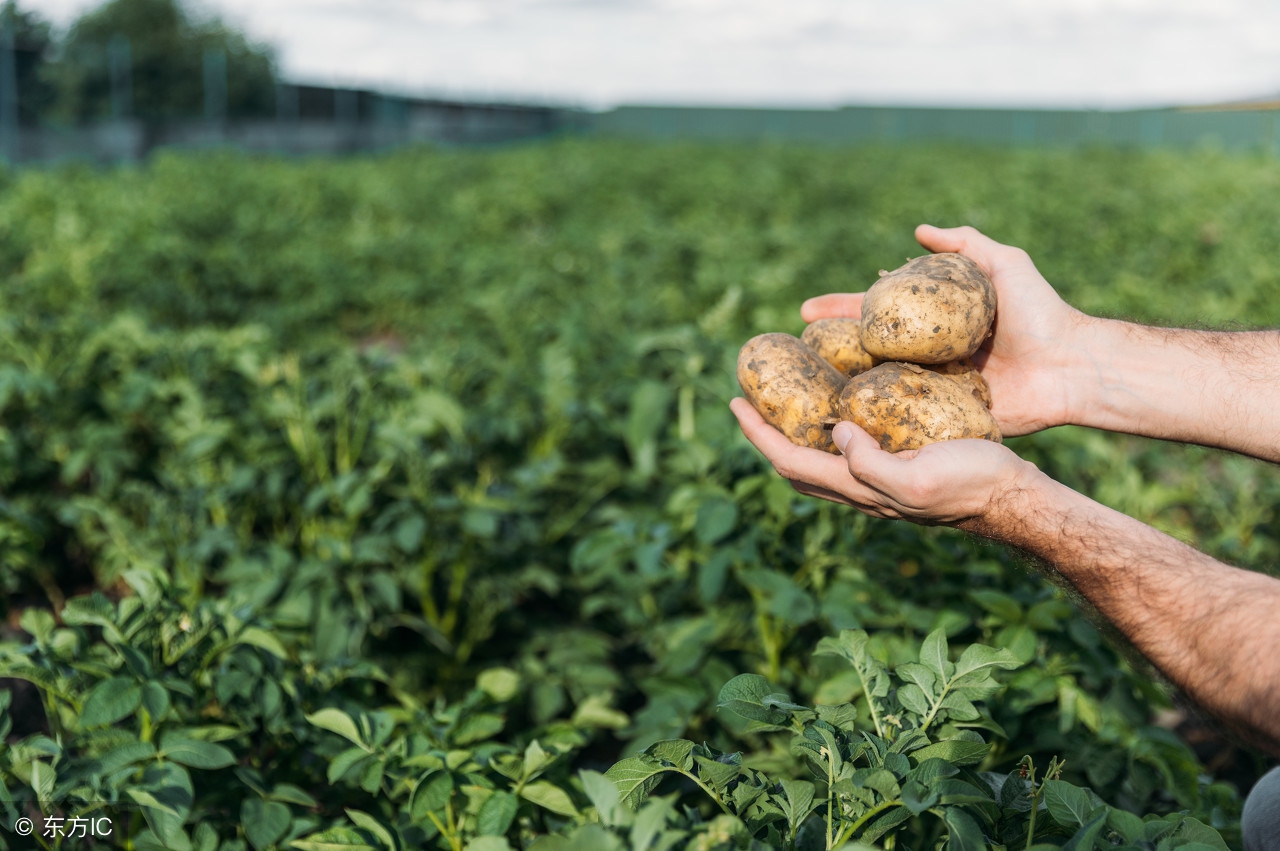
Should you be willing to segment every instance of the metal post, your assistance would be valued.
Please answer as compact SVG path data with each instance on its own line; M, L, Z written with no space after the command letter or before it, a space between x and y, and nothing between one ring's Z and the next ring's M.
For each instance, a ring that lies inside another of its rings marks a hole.
M217 47L205 50L203 63L204 93L204 105L205 119L211 124L221 124L227 119L227 69L225 52Z
M112 118L118 121L132 117L133 103L131 48L129 39L122 34L117 33L111 37L108 48L110 75L110 98Z
M9 164L16 164L19 156L18 96L17 90L15 42L13 12L14 6L7 3L0 26L0 156Z
M335 120L341 124L355 124L358 119L358 93L350 89L335 89L334 96Z
M276 112L277 120L281 122L297 122L300 116L299 95L299 87L278 82L276 86Z

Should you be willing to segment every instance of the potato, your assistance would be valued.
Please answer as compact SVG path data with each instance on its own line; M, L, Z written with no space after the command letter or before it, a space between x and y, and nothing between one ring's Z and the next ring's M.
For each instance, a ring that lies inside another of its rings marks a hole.
M794 443L834 453L838 452L832 440L831 432L836 420L838 400L847 378L796 337L783 333L767 333L752 338L740 350L737 366L737 377L746 397L767 422L777 428Z
M975 263L959 254L943 253L916 258L897 270L887 273L868 289L862 304L861 344L871 356L887 361L902 361L923 364L940 364L972 356L990 332L996 311L996 294L990 280Z
M990 412L967 390L954 380L913 364L892 362L882 364L851 379L839 399L839 417L857 424L878 440L882 448L890 452L917 449L928 444L951 439L980 438L1001 442L999 427Z
M880 362L867 354L860 341L860 321L856 319L838 318L818 319L806 327L800 339L836 369L850 377L865 371Z
M957 361L934 365L926 365L925 368L955 380L971 392L973 396L987 408L991 408L992 400L989 385L978 370L969 359L964 358Z

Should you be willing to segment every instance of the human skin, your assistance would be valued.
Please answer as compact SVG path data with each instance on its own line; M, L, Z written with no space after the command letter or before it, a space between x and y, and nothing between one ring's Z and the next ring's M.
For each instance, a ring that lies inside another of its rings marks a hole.
M980 440L948 441L897 454L885 453L871 436L851 423L839 423L832 434L841 457L795 445L765 422L744 399L730 403L745 435L800 492L852 506L872 516L960 528L1026 551L1054 569L1124 633L1133 646L1194 701L1262 749L1280 754L1280 580L1227 565L1061 485L1002 445ZM1280 332L1219 333L1156 328L1090 317L1068 306L1038 272L1025 251L994 242L972 228L940 229L921 225L915 236L927 250L962 252L989 273L998 293L999 313L993 335L973 358L991 387L994 414L1006 436L1026 434L1057 425L1073 424L1222 448L1280 462ZM860 316L861 294L832 294L807 301L800 312L807 322L829 316Z

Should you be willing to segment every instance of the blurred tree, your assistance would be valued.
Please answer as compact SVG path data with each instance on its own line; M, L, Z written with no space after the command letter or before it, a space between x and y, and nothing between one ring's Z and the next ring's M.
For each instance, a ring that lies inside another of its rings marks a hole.
M7 0L0 8L0 25L12 27L19 123L33 125L50 107L54 99L54 89L47 77L47 65L52 56L54 41L50 25L32 12L21 10L14 0Z
M230 118L274 115L275 88L272 50L253 43L217 19L197 19L187 13L179 0L111 0L77 20L69 32L56 68L57 100L54 113L58 120L75 123L98 119L126 112L139 119L157 121L194 118L205 114L205 54L225 56L226 79L225 114ZM121 104L121 75L127 69L127 103ZM115 102L113 107L113 74L115 78Z

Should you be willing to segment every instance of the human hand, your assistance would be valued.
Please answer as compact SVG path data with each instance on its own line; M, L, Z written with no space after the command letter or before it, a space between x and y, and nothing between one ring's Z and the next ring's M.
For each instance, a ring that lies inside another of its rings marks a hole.
M1066 304L1045 280L1025 251L995 242L972 227L943 229L921 224L914 233L919 243L931 252L959 252L977 263L990 277L998 295L997 319L992 333L972 359L992 389L992 412L1006 437L1025 434L1070 422L1069 378L1074 374L1081 347L1080 339L1089 317ZM807 300L800 310L805 322L834 317L860 318L863 293L823 295Z
M1003 445L979 439L946 441L895 454L885 452L874 438L850 422L837 423L832 436L843 457L795 444L766 422L746 399L735 398L730 406L746 436L798 492L851 506L874 517L904 519L926 525L948 525L991 536L1024 508L1019 498L1034 487L1043 474Z

